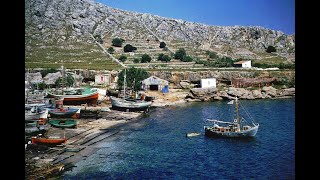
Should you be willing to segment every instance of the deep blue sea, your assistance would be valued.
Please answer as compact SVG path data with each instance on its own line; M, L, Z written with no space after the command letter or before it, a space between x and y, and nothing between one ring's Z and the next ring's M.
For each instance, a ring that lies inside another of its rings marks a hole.
M191 103L178 107L157 108L151 111L149 116L122 129L123 133L113 140L107 139L102 143L94 154L75 164L74 168L64 173L62 178L67 179L247 179L295 179L295 99L278 99L276 100L245 100L241 101L255 121L260 124L258 132L254 138L245 140L241 139L209 138L204 136L203 126L211 124L205 119L209 118L225 120L232 119L232 114L234 110L232 105L227 105L226 101ZM201 132L201 136L185 137L187 132Z

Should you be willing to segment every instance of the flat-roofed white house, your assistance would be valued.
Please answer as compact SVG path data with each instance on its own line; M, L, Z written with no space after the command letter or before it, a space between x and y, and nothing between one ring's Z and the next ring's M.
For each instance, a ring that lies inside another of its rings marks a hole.
M95 84L98 85L109 85L110 83L110 74L98 74L96 75L95 76Z
M205 88L216 87L216 78L209 78L205 79L201 79L201 88Z
M251 60L247 60L249 61L239 61L234 63L234 67L250 68L251 68Z

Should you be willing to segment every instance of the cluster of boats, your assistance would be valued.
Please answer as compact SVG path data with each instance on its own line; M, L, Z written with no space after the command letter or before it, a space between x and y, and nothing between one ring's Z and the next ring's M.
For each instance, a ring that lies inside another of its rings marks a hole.
M56 138L50 137L44 137L44 135L49 128L51 126L59 128L77 128L77 123L76 119L80 118L80 108L67 108L63 107L63 104L76 104L83 103L92 104L97 102L98 98L98 92L94 91L84 94L82 89L73 89L73 91L65 91L68 93L58 94L48 93L41 98L36 99L28 99L25 105L25 132L26 136L31 136L31 143L34 144L40 143L43 144L54 144L54 145L63 143L67 142L65 137L61 138L61 137Z
M37 143L56 144L65 143L66 141L65 137L63 138L49 138L43 136L50 126L61 128L73 128L77 127L77 121L75 120L80 118L81 108L66 108L62 105L77 105L81 104L96 105L98 101L98 93L97 89L93 89L87 90L80 88L71 88L73 89L64 90L62 93L56 94L48 92L41 98L31 100L30 98L25 105L25 134L28 136L32 136L30 141L34 144ZM124 98L119 98L111 96L110 98L113 109L121 109L126 111L130 110L144 110L149 108L152 102L138 99Z

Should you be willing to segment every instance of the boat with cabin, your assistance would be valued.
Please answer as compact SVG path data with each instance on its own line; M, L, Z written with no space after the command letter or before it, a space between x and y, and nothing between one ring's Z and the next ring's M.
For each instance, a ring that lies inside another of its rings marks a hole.
M259 124L255 122L250 114L243 108L246 113L251 120L251 123L249 123L243 118L245 117L240 117L239 112L239 101L237 97L233 100L228 103L229 104L234 104L233 102L235 101L235 105L236 117L232 122L218 120L210 119L206 119L209 121L214 122L213 126L204 126L205 134L205 136L210 137L220 137L239 138L243 138L254 137L256 134L258 130L259 126Z

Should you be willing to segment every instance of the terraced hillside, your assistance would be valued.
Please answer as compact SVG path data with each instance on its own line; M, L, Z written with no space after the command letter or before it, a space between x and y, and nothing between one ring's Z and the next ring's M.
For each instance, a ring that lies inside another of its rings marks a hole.
M132 12L109 7L91 0L57 0L53 1L47 0L25 0L25 39L26 53L25 62L27 68L42 67L60 67L62 62L68 68L99 69L105 69L109 70L122 68L114 59L107 54L104 50L110 47L112 39L116 37L122 38L126 40L123 46L127 44L130 44L138 48L135 53L124 53L122 48L113 48L116 50L113 56L118 59L121 55L127 56L126 65L150 69L185 69L192 68L197 69L201 68L210 69L200 64L196 64L195 61L188 63L172 61L168 63L156 61L160 53L170 55L180 48L184 48L188 54L195 60L207 61L207 51L211 51L215 52L220 56L227 56L235 59L240 58L251 59L256 61L267 62L274 59L289 63L295 63L295 35L287 35L279 31L254 26L250 27L236 26L210 26L203 24L168 18L148 14ZM133 63L133 59L139 59L143 54L147 54L152 57L152 62L144 64ZM272 46L276 47L277 51L270 60L264 53L267 46ZM99 35L103 41L103 48L100 48L93 38ZM168 51L165 51L158 46L162 40L167 44Z
M25 68L60 68L62 64L69 69L91 69L98 70L102 69L109 70L118 69L122 67L114 62L107 56L102 52L100 48L93 43L79 43L75 44L49 45L43 45L43 44L30 46L26 46L25 53Z

